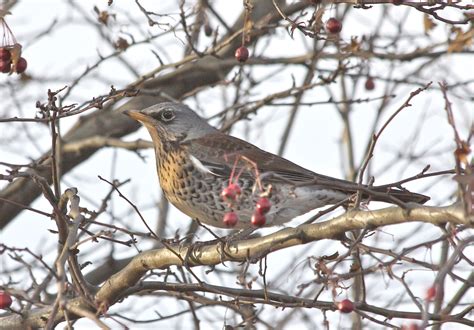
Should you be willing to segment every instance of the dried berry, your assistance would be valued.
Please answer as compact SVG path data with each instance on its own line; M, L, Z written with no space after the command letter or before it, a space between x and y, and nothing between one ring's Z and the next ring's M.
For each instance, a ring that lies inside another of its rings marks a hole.
M11 63L10 61L6 61L0 60L0 72L5 73L6 73L10 72L11 68Z
M336 34L334 33L339 33L342 29L342 23L337 19L333 17L333 18L328 19L328 20L326 23L326 30L331 33Z
M249 53L248 49L244 46L240 46L242 47L237 48L235 52L235 56L236 58L239 62L243 62L247 61L248 57L249 57Z
M212 30L211 26L207 23L204 26L204 32L207 37L210 37L211 36L213 31Z
M17 63L16 68L16 72L19 74L23 73L26 70L27 66L27 61L22 57L20 57Z
M375 88L375 84L373 78L369 77L368 77L365 83L365 89L369 91L373 90Z
M129 44L127 40L121 37L120 37L115 41L114 46L115 48L122 51L126 50L129 46Z
M9 50L5 48L0 48L0 60L8 62L11 58L11 54Z

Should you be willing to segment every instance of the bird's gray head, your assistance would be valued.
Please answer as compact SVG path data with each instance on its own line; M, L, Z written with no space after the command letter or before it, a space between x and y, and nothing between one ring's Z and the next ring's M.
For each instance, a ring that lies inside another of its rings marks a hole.
M198 138L204 135L216 131L216 129L210 125L187 106L180 103L164 102L149 107L142 110L130 110L123 112L127 115L143 124L148 130L153 140L159 142L170 141L174 141L178 142Z

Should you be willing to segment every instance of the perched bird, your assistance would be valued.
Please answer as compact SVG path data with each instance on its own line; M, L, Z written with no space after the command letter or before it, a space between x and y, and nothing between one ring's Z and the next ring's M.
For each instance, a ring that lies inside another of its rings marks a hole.
M249 228L253 225L262 226L281 225L309 211L329 204L344 203L348 204L357 191L361 191L363 198L391 203L398 202L408 202L425 203L429 197L404 190L384 187L369 187L315 173L274 154L265 151L245 141L225 134L210 125L187 106L179 103L165 102L140 110L130 110L123 113L143 124L150 133L155 149L157 170L161 186L166 197L172 204L188 216L205 224L217 227Z

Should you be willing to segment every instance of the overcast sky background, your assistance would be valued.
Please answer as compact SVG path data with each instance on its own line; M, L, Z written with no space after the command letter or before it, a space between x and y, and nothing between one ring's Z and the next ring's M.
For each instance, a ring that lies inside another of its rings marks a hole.
M105 56L115 51L110 46L102 42L96 28L83 22L83 18L64 1L38 1L26 0L19 3L7 19L19 42L24 45L24 56L28 61L28 74L39 78L16 92L16 99L11 99L8 82L19 77L0 75L1 117L34 117L36 100L45 101L47 89L56 90L68 85L89 66L97 61L99 53ZM428 91L412 100L412 107L403 111L388 127L377 146L372 164L377 184L383 184L416 174L429 163L434 171L452 168L454 163L452 155L453 133L447 122L441 93ZM98 179L98 175L111 179L132 179L131 183L121 189L141 210L153 229L156 218L155 202L159 200L160 190L156 176L153 150L142 151L145 162L131 152L108 148L99 152L64 177L62 188L78 187L82 205L94 210L111 187ZM299 114L284 156L294 162L316 172L342 178L346 170L339 145L342 127L339 116L331 105L306 107ZM0 134L4 143L0 148L0 158L10 163L27 163L49 149L50 137L47 126L27 124L29 130L18 129L22 123L0 123ZM47 230L55 228L54 221L48 223L29 212L24 212L2 232L0 241L8 245L31 248L43 252L47 260L54 260L55 254L47 253L56 247L55 236ZM250 123L239 123L231 133L272 152L277 152L289 107L267 106ZM75 89L66 103L80 103L109 91L110 84L120 89L137 78L116 59L112 59L93 72ZM472 56L449 55L442 60L438 68L425 77L413 77L413 85L396 90L397 96L392 103L393 112L419 84L433 81L433 88L444 78L450 83L474 77ZM128 49L123 55L143 74L159 65L151 50L160 54L166 63L179 59L183 54L184 42L179 42L172 33L154 43ZM156 27L149 28L134 1L114 1L111 11L117 13L117 19L107 32L118 37L130 32L138 40L160 30ZM357 161L362 159L378 102L357 104L352 116ZM372 34L382 8L376 5L373 9L356 11L345 21L341 35L347 41L354 35ZM296 31L293 40L281 28L273 38L266 53L276 57L301 54L311 42ZM462 137L466 138L474 117L471 84L465 89L466 93L451 95L457 124ZM426 192L433 197L428 205L437 205L453 192L457 185L448 178L419 181L405 185L411 190ZM426 235L436 237L440 231L428 225L409 224L383 228L372 240L378 240L380 247L392 245L398 235L415 230L424 230ZM411 164L404 162L388 171L382 170L397 157L394 150L412 148L412 135L421 130L420 140L416 142L415 151L440 150L436 155ZM223 98L232 99L234 89L218 87L207 91L199 99L206 118L224 109ZM261 94L253 99L291 87L290 74L300 83L305 72L302 68L281 71L259 88ZM122 199L115 198L111 207L117 223L135 221L135 229L145 231L143 224ZM393 8L389 21L409 14L408 27L413 36L423 34L422 13L402 7ZM153 317L153 307L149 298L138 298L139 304L117 304L112 311L126 309L139 319ZM306 261L308 245L274 253L267 260L277 274L281 258L294 258ZM179 14L174 1L140 1L148 10L171 15L170 22L179 21ZM232 22L242 10L242 1L218 1L214 7ZM166 233L169 238L180 228L187 228L189 218L172 208ZM342 247L334 242L323 241L311 244L311 253L316 256L333 253ZM95 20L94 5L106 10L106 1L77 1L76 5L89 14L90 20ZM375 90L367 93L361 80L356 98L383 96L383 84L378 82ZM327 100L329 96L322 87L306 93L305 101ZM282 283L292 283L309 274L300 274L296 269L279 278ZM401 65L400 71L395 67L396 76L403 79L419 62ZM444 40L447 27L441 23L430 35L433 40ZM371 73L376 76L383 75L387 68L386 64L374 60ZM46 29L56 18L59 26L47 35L35 41L35 36ZM150 139L145 129L140 129L125 140ZM61 127L63 135L77 121L77 117L62 120ZM380 300L387 294L382 283L377 283L373 289ZM137 251L117 247L116 257L134 255ZM34 202L33 207L49 212L49 205L42 199ZM254 70L263 76L277 70L268 66ZM426 275L426 287L420 286L418 293L423 292L433 279L432 273ZM93 256L97 262L110 251L103 249ZM412 48L411 37L401 42L406 51ZM259 53L266 45L259 43L250 51ZM328 313L332 320L348 317L335 313ZM184 329L193 323L187 316L181 325ZM148 249L151 243L139 241L138 247ZM86 328L88 321L80 320L76 328ZM293 226L308 218L304 217L287 224ZM27 138L26 133L33 135L36 147ZM82 248L89 250L97 248L91 243ZM223 321L218 318L212 326L219 327ZM388 32L396 34L396 27L393 23ZM334 8L326 13L327 19L335 13ZM210 38L202 37L203 44L212 42ZM417 124L420 117L424 118L422 128ZM178 326L172 321L159 325ZM194 100L185 100L188 105L195 106ZM204 276L205 268L199 268L198 274ZM170 299L174 309L181 305ZM211 239L204 232L201 239ZM131 24L133 20L140 23L139 27ZM445 329L461 329L447 325ZM228 77L238 72L236 67ZM7 168L0 166L0 174ZM0 180L0 188L7 183ZM22 110L19 114L15 101Z

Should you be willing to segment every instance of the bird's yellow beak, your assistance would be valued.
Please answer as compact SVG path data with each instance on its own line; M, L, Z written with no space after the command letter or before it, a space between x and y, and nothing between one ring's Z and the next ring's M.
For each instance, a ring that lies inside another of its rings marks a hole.
M146 115L141 112L142 111L136 110L127 110L123 112L126 115L137 121L144 123L150 122L149 116Z

